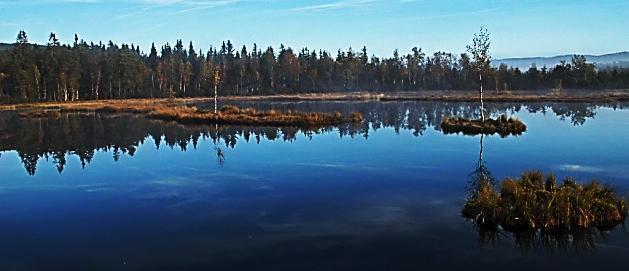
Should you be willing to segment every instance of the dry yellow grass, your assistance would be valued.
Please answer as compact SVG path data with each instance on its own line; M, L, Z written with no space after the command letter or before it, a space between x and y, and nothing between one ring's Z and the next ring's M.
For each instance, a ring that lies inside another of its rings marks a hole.
M571 231L587 229L610 229L624 222L629 213L624 199L617 196L613 189L602 185L595 181L585 184L579 184L569 177L559 184L553 175L544 176L540 171L524 172L519 179L505 179L497 190L489 182L479 182L471 198L466 202L462 212L463 216L472 220L479 226L492 228L499 225L505 229L556 230L566 230Z
M45 103L14 105L11 109L16 110L26 110L19 115L23 117L41 117L52 116L61 112L88 112L144 114L148 117L163 120L174 121L185 124L226 124L249 125L285 126L311 127L315 126L336 125L361 121L363 116L359 113L355 113L349 116L344 116L340 113L304 112L289 111L281 112L273 110L259 111L251 108L243 109L233 106L226 106L216 113L212 111L200 110L195 107L183 104L191 100L182 99L135 99L131 100L112 100L66 103Z

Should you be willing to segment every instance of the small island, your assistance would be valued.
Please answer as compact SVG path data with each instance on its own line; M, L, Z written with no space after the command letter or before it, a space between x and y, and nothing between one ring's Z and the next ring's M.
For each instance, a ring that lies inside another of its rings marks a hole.
M489 135L497 133L503 137L510 135L520 135L526 131L527 127L523 122L516 118L510 117L508 119L506 115L502 115L496 119L489 119L485 120L479 119L477 120L458 117L447 117L443 119L440 125L443 132L447 134L451 134L462 133L466 135L472 135L485 134Z
M123 113L141 114L149 118L177 122L183 124L214 124L237 125L266 126L291 126L307 128L338 125L352 123L358 123L362 121L362 113L355 112L346 116L338 112L331 113L319 112L280 111L272 110L260 111L253 108L242 109L235 106L228 105L216 110L207 110L188 105L185 99L131 99L127 100L107 100L86 102L64 103L39 103L20 106L19 118L54 118L59 117L61 113L76 112Z
M535 171L523 172L519 179L505 179L497 190L489 180L478 180L472 193L462 209L462 216L471 220L477 227L485 229L494 229L500 227L506 230L515 231L567 232L572 233L591 230L608 230L623 223L629 214L625 200L617 196L612 188L602 185L595 181L585 184L581 184L569 177L565 178L562 184L558 184L555 175L544 176L543 172Z

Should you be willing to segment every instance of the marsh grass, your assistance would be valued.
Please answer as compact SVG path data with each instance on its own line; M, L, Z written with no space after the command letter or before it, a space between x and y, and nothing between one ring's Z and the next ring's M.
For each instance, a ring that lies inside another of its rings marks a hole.
M462 133L466 135L473 135L484 134L491 135L496 133L504 137L511 135L520 135L526 131L526 125L518 119L511 117L507 118L507 115L502 115L496 119L486 119L485 121L479 120L474 120L458 117L448 117L444 118L440 125L443 132L447 134Z
M272 110L260 111L250 108L243 109L233 106L226 106L222 108L216 113L205 110L199 110L193 107L182 106L184 107L174 107L158 108L148 113L148 117L165 120L171 120L186 124L225 124L246 125L259 126L257 125L276 126L285 126L312 127L328 125L337 125L346 123L359 122L363 119L359 112L346 117L337 112L333 113L287 111L280 111Z
M362 122L362 114L356 113L345 116L338 112L330 113L316 112L278 111L274 110L260 111L251 108L243 109L233 106L226 106L216 113L212 111L198 109L193 106L189 106L177 100L160 100L141 99L137 100L116 100L73 103L60 103L33 105L24 108L23 117L41 117L68 112L91 112L114 113L126 113L143 114L150 118L178 122L184 124L223 124L263 126L295 126L308 128Z
M492 229L500 227L504 229L513 231L522 230L529 230L545 232L554 232L558 231L572 233L589 229L608 230L624 222L628 214L628 210L624 199L617 197L615 192L610 187L602 185L596 181L584 184L580 184L568 176L560 185L554 175L545 176L539 171L524 172L519 179L504 179L497 189L489 182L479 182L462 210L462 215L466 218L470 219L479 227Z

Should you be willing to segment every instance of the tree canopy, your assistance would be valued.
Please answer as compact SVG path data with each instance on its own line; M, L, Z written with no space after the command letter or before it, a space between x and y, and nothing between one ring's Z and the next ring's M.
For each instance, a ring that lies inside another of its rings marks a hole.
M369 54L366 46L357 51L351 48L345 51L338 50L335 55L327 51L304 48L298 51L286 46L261 48L257 45L237 47L230 41L223 42L219 48L210 47L206 52L199 50L190 42L186 47L181 39L172 45L167 43L158 48L153 43L147 55L135 44L88 43L75 34L72 44L62 44L56 33L50 33L47 45L29 44L27 32L21 30L10 49L0 50L0 102L66 101L100 99L213 96L215 84L219 95L252 95L309 92L378 91L467 90L476 89L478 71L483 72L486 90L574 89L629 88L629 70L612 68L600 69L581 56L574 56L572 63L562 63L554 67L532 67L525 71L503 65L492 65L488 52L490 44L487 30L481 30L468 48L468 52L458 55L446 52L424 53L420 47L413 48L405 55L394 49L392 57L384 58ZM216 80L217 71L221 80Z

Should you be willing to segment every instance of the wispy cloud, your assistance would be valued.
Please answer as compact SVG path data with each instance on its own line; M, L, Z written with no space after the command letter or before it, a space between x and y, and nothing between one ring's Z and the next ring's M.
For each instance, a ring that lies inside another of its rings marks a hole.
M462 16L473 15L489 13L498 11L500 9L496 8L490 8L486 9L475 10L460 12L456 12L444 14L435 15L431 16L423 16L412 18L412 20L426 20L435 19L452 18Z
M198 2L194 4L193 4L188 8L183 9L176 12L178 14L185 13L193 11L203 10L216 7L229 5L238 2L238 0L218 0L214 1L210 1Z
M193 1L181 0L135 0L136 4L140 4L140 8L136 10L116 16L116 19L120 19L142 15L152 10L168 8L173 10L171 14L180 14L213 8L237 3L240 0L197 0ZM101 1L99 0L77 0L80 1ZM65 0L68 1L78 1L76 0Z
M154 7L144 7L142 8L137 10L131 11L133 12L124 13L115 17L115 19L121 19L134 16L143 14L150 10L156 8Z
M323 4L304 6L291 9L294 11L322 11L329 10L346 8L359 7L371 4L378 2L383 2L383 0L340 0L336 1Z

